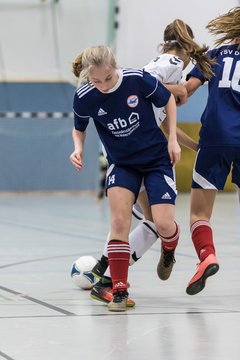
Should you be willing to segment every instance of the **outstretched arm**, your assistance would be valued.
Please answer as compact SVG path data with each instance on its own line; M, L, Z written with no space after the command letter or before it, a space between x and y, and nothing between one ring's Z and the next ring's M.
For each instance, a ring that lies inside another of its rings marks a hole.
M186 88L188 96L191 96L202 84L202 83L199 79L194 77L190 77L184 85Z
M177 141L182 145L192 150L197 151L198 149L198 143L194 140L181 129L178 126L176 129L177 139ZM166 134L169 134L169 126L168 119L166 118L161 125Z
M182 84L164 84L165 87L174 95L176 102L177 106L178 106L182 105L186 103L188 99L188 95L186 87Z

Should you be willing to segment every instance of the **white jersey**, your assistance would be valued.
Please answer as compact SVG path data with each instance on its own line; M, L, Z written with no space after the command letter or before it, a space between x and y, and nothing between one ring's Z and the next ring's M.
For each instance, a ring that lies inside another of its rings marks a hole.
M182 73L184 65L182 59L175 55L171 54L161 54L151 61L145 66L144 65L144 70L148 72L152 75L156 77L159 81L165 84L179 84L182 77ZM157 119L159 126L165 118L166 114L164 108L158 108L154 107L154 111Z

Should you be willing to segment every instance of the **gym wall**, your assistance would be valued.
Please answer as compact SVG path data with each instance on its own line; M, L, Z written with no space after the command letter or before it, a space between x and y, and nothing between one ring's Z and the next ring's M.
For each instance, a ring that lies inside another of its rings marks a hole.
M72 109L72 101L77 82L71 72L71 62L85 47L97 44L108 44L115 50L120 66L141 67L157 54L156 47L162 40L162 34L166 25L177 17L182 18L192 26L196 38L199 42L211 45L212 41L204 27L210 19L236 5L238 1L228 0L213 0L208 4L186 0L179 2L171 0L166 3L156 0L143 0L139 7L139 0L100 0L96 1L76 0L0 0L0 164L1 168L0 179L0 191L69 190L94 190L98 189L99 171L98 155L99 143L94 126L89 126L85 152L85 169L78 174L70 163L69 156L73 148L71 133L73 124ZM200 117L205 105L207 89L204 85L189 101L186 105L178 109L178 122L187 132L197 138ZM179 191L189 191L194 155L190 150L182 149L182 159L177 168L177 181ZM225 189L233 190L229 183Z

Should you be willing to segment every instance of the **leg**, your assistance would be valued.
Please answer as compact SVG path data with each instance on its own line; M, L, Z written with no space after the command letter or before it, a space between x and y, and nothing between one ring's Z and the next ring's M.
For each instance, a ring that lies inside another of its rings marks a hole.
M109 235L109 240L116 239L128 242L128 238L131 225L131 220L132 208L134 201L134 195L131 191L126 188L115 186L117 187L111 187L108 191L108 199L110 210L111 217L110 219L111 223L111 227Z
M215 250L214 248L212 230L209 222L211 217L214 203L216 195L217 190L208 190L196 188L191 190L191 200L190 221L192 240L200 261L204 260L209 254L215 254Z
M106 175L106 171L103 171L102 170L100 179L99 184L99 191L97 196L97 200L101 200L105 195L105 187Z
M179 235L179 228L178 224L174 221L174 205L170 204L160 204L152 206L152 211L154 222L156 226L159 236L162 242L162 249L160 259L157 268L157 274L161 280L167 280L171 274L173 266L175 262L174 252L176 247L178 243Z
M151 208L149 204L147 194L145 189L139 193L137 201L139 205L143 212L144 217L146 220L153 221L152 217Z
M132 265L141 258L146 251L155 243L158 238L155 225L152 221L146 220L143 222L141 221L139 225L134 229L133 229L129 235L129 241L131 254L130 257L130 265ZM108 264L107 246L109 239L109 234L108 239L105 245L101 259L97 263L92 270L92 273L97 277L101 278L98 283L95 284L91 292L91 296L93 299L108 303L112 300L112 282ZM149 206L146 194L141 197L141 204L145 208ZM133 307L135 304L132 299L128 298L127 303L127 307Z
M200 219L203 220L210 221L216 196L217 190L194 188L195 189L191 189L191 198L190 219L190 223L192 226L192 224Z
M142 257L145 252L155 243L158 238L158 236L155 224L153 223L151 209L149 205L147 195L145 189L139 193L138 200L140 206L143 211L144 216L146 220L142 222L134 229L133 229L129 235L129 241L131 254L130 261L130 265L134 264L138 260ZM102 277L103 275L110 276L106 273L108 265L107 249L107 245L109 240L108 239L104 247L103 253L101 258L92 270L93 274L97 277Z
M108 198L111 216L111 227L107 249L108 253L108 258L113 287L113 299L108 306L110 311L125 311L127 304L127 282L128 272L130 253L130 249L128 239L131 223L131 214L135 196L133 192L125 188L116 186L108 189Z
M130 265L134 264L138 260L142 257L145 252L156 242L158 236L155 224L153 222L151 208L148 201L148 197L145 188L139 193L137 201L139 205L142 210L145 220L139 224L136 228L132 230L129 236L129 240L131 252Z
M215 274L218 271L219 267L218 261L215 255L215 250L213 240L212 230L209 222L211 217L217 190L194 188L191 192L191 211L190 220L192 240L200 262L198 266L197 272L190 281L187 287L186 292L190 295L194 295L201 291L205 286L206 279L210 276Z

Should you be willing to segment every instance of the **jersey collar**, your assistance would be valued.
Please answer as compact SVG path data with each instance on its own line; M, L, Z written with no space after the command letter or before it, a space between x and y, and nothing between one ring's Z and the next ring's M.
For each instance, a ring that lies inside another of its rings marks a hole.
M110 89L106 92L106 94L109 93L111 93L117 90L121 84L122 82L123 77L123 73L121 69L119 69L117 70L118 76L118 80L116 84Z

